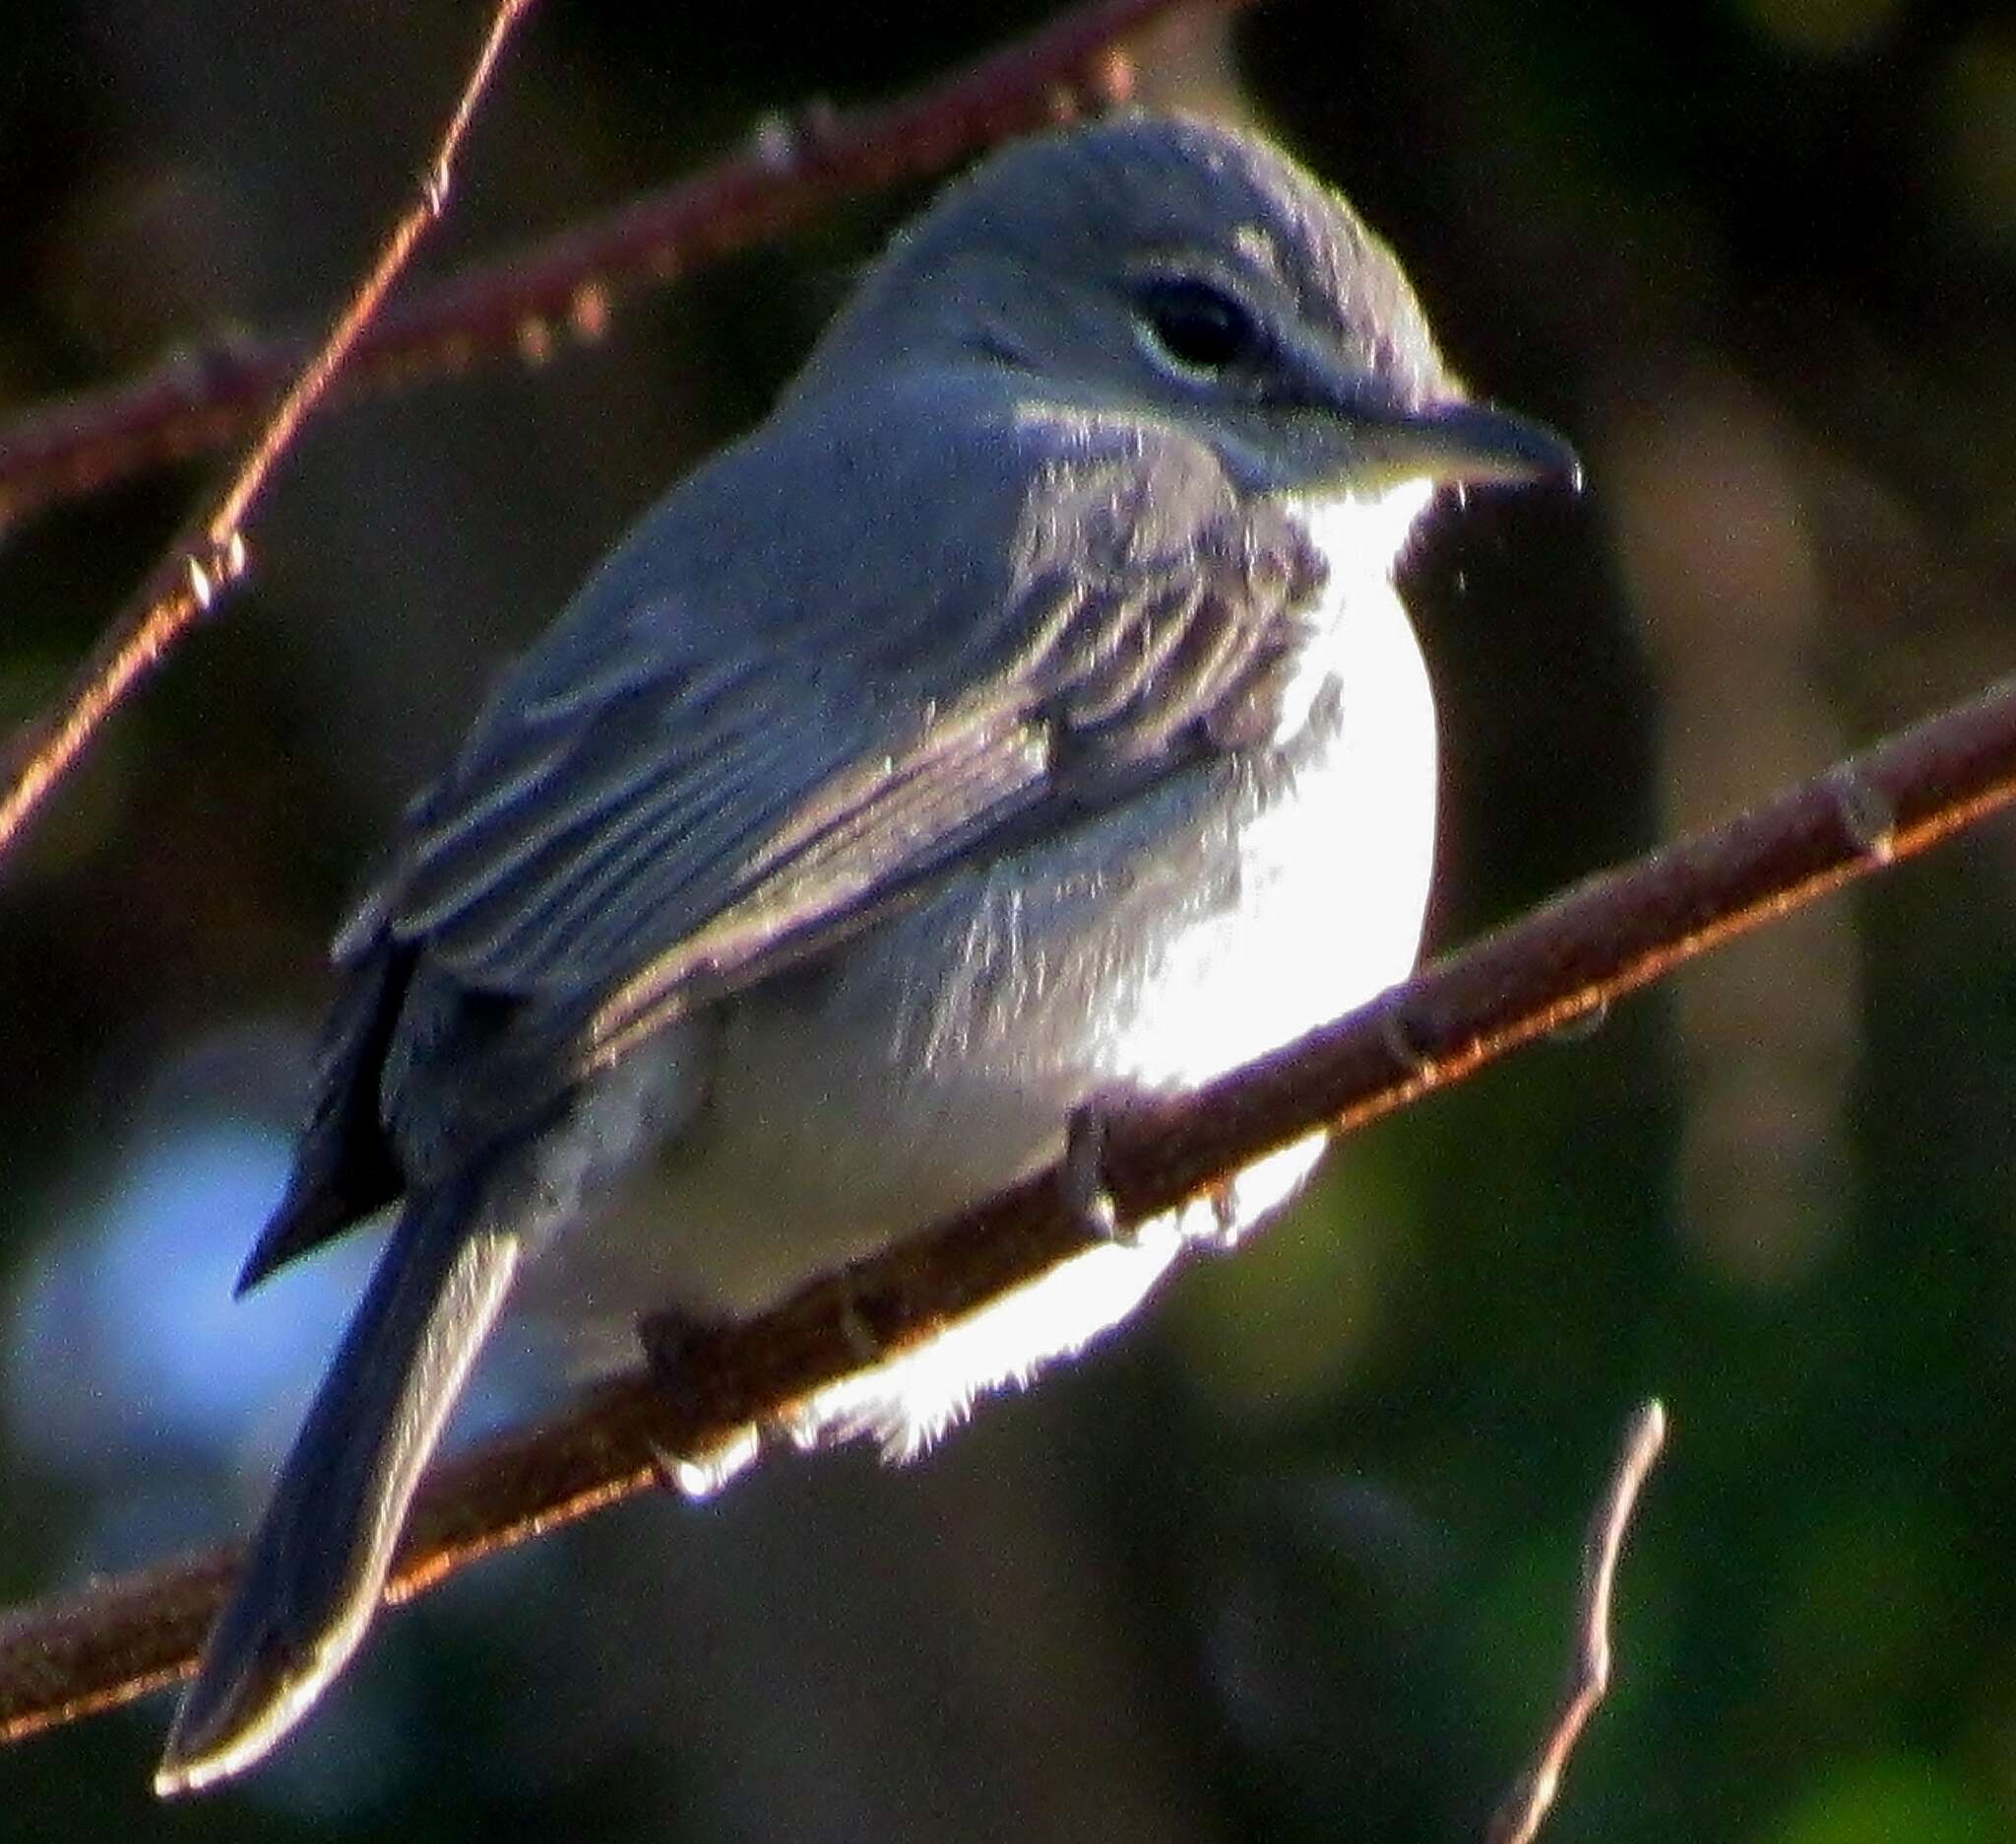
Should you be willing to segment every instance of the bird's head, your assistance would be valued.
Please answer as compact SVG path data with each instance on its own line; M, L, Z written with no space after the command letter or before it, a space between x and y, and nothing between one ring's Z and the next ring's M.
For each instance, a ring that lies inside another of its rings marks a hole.
M1035 399L1164 420L1207 443L1249 490L1327 497L1380 497L1400 485L1578 477L1574 453L1547 429L1468 398L1444 362L1399 263L1343 199L1265 143L1193 120L1134 115L1014 144L951 187L895 241L829 331L806 373L807 391L894 364L997 366Z

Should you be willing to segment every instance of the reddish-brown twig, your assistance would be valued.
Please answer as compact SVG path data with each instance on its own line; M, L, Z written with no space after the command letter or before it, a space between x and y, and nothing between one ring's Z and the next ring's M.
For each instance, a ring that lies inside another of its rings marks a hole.
M1665 1442L1667 1423L1663 1405L1655 1399L1642 1404L1629 1421L1621 1447L1586 1537L1568 1672L1559 1706L1531 1762L1513 1784L1487 1826L1486 1844L1530 1844L1556 1799L1561 1775L1587 1722L1606 1692L1610 1675L1610 1610L1619 1554L1640 1491Z
M662 286L675 274L806 222L836 199L936 172L980 148L1083 106L1110 104L1127 95L1130 71L1119 47L1181 7L1241 5L1245 0L1089 0L975 64L882 106L845 111L814 107L766 127L745 151L588 223L501 259L470 267L380 314L356 343L340 388L397 387L484 358L512 358L545 347L555 331L591 336L605 324L612 292L623 286ZM127 383L51 404L0 430L0 525L32 509L229 439L244 427L300 363L306 347L298 339L237 337L183 351Z
M474 62L412 202L401 215L370 270L322 343L291 383L215 507L181 535L85 660L52 715L34 723L10 753L8 783L0 797L0 856L133 684L247 567L243 524L305 419L320 403L423 234L444 211L454 162L511 30L529 9L533 0L499 0Z
M1853 877L1891 864L2016 799L2016 678L1783 793L1728 824L1580 886L1342 1021L1190 1098L1121 1111L1105 1124L1101 1176L1126 1223L1206 1192L1227 1174L1327 1120L1350 1127L1388 1113ZM894 1351L1085 1247L1082 1188L1048 1174L790 1301L762 1318L698 1339L681 1354L687 1388L673 1400L641 1372L598 1388L550 1421L436 1470L419 1494L388 1593L402 1599L477 1557L651 1485L659 1452L708 1452L859 1366L863 1335ZM223 1549L0 1618L0 1742L128 1699L186 1671L234 1563Z

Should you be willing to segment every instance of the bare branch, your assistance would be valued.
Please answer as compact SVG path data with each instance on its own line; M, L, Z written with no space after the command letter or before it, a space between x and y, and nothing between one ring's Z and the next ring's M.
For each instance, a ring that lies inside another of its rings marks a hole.
M1663 1446L1668 1429L1664 1407L1656 1398L1641 1405L1627 1424L1624 1439L1586 1537L1577 1605L1578 1615L1567 1677L1558 1709L1529 1767L1516 1780L1487 1826L1486 1844L1530 1844L1554 1803L1567 1761L1588 1720L1606 1695L1610 1679L1610 1611L1618 1556L1642 1487Z
M1132 81L1121 46L1164 17L1188 7L1229 8L1246 0L1090 0L968 68L881 106L846 111L817 106L768 122L745 151L589 223L498 260L472 266L380 315L357 342L342 381L342 393L408 387L430 375L548 350L556 333L591 339L605 327L614 293L624 286L661 286L694 267L804 223L836 200L939 171L976 150L1038 125L1125 99ZM242 430L303 360L304 341L271 336L227 338L182 351L127 383L49 404L0 430L0 527L34 508L223 442Z
M215 507L182 533L86 658L54 711L32 725L10 752L7 786L0 797L0 857L132 686L248 567L243 526L278 463L326 393L419 241L444 211L455 159L511 30L529 9L533 0L499 0L473 64L413 199L400 217L371 269L271 415Z
M1389 1113L1749 929L1862 874L1910 856L2016 799L2016 678L1784 792L1730 823L1581 885L1348 1017L1190 1097L1124 1109L1105 1121L1100 1173L1123 1223L1134 1223L1210 1192L1231 1172L1328 1121L1346 1129ZM725 1449L748 1428L773 1426L793 1402L859 1369L862 1330L892 1354L1087 1247L1082 1177L1048 1173L798 1296L759 1319L700 1336L681 1355L687 1386L675 1400L640 1370L588 1393L553 1419L436 1469L417 1495L387 1597L406 1599L468 1561L652 1485L660 1452L701 1455ZM220 1549L0 1618L0 1742L131 1698L186 1672L234 1567L235 1552Z

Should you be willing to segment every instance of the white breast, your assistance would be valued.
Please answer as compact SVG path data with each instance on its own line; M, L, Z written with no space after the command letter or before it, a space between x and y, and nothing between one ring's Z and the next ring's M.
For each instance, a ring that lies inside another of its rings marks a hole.
M1233 915L1207 920L1172 940L1151 985L1182 1001L1143 1005L1127 1029L1130 1079L1147 1087L1188 1087L1268 1051L1405 978L1415 961L1432 865L1437 779L1435 714L1426 669L1411 623L1391 580L1391 563L1432 489L1416 480L1373 500L1340 500L1306 507L1309 528L1331 566L1319 630L1286 696L1278 740L1286 743L1308 720L1312 704L1334 683L1343 706L1335 745L1297 771L1296 798L1262 809L1238 834L1239 870L1244 898Z
M987 869L850 945L816 997L756 993L734 1006L701 1072L682 1077L707 1099L687 1129L672 1136L651 1185L554 1253L540 1288L567 1317L602 1318L672 1304L705 1316L740 1316L1058 1156L1072 1109L1128 1088L1188 1087L1280 1046L1406 977L1416 954L1433 852L1436 725L1424 666L1389 568L1428 491L1415 483L1380 498L1308 508L1309 527L1332 566L1317 632L1288 692L1276 740L1295 763L1293 797L1264 802L1228 825L1222 781L1195 780L1161 791L1161 816L1140 809ZM1072 1261L896 1365L876 1367L805 1407L797 1433L868 1431L909 1451L984 1388L1082 1343L1130 1309L1175 1252L1174 1222ZM1320 1136L1249 1170L1226 1203L1248 1222L1289 1196L1320 1152ZM611 1107L633 1083L657 1093L672 1078L646 1052L610 1073ZM1310 733L1323 747L1295 749L1292 742L1333 695L1342 708ZM1174 850L1153 834L1160 822L1189 842Z
M1424 664L1389 569L1429 489L1414 483L1379 500L1311 508L1311 529L1332 564L1321 630L1286 699L1277 741L1287 747L1333 689L1343 707L1332 744L1300 765L1294 797L1261 809L1237 833L1239 901L1170 934L1115 989L1116 1011L1087 1031L1085 1045L1120 1086L1188 1086L1278 1047L1407 976L1416 956L1431 867L1435 814L1435 718ZM1197 1203L1068 1261L915 1349L823 1391L787 1418L787 1430L804 1443L866 1432L898 1456L916 1452L987 1388L1029 1377L1046 1359L1078 1350L1134 1309L1188 1239L1242 1231L1297 1190L1324 1149L1320 1132L1247 1168L1218 1199ZM746 1442L694 1471L693 1485L707 1490L753 1452ZM949 1126L964 1146L983 1150L990 1136L987 1107ZM886 1159L901 1132L876 1140Z

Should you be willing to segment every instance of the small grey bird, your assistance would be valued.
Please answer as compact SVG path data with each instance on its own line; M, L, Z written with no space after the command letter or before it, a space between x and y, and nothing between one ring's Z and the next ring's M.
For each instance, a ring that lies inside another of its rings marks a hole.
M1546 430L1464 400L1394 259L1337 197L1266 144L1194 122L1130 117L1011 147L944 193L875 264L768 421L669 492L507 674L441 778L411 805L382 874L334 946L343 979L288 1192L246 1262L240 1288L380 1210L397 1209L389 1242L308 1415L170 1733L157 1790L190 1791L246 1768L301 1717L365 1632L416 1477L523 1261L545 1307L586 1325L665 1309L715 1323L744 1316L1060 1157L1074 1112L1106 1095L1187 1087L1286 1042L1405 976L1417 951L1434 835L1434 715L1423 666L1391 574L1437 484L1575 477L1574 456ZM871 1366L803 1409L789 1431L808 1443L866 1431L909 1453L988 1389L1079 1345L1136 1305L1177 1247L1167 1224L1100 1246L899 1361ZM1241 1223L1286 1199L1321 1152L1320 1139L1263 1161L1217 1207ZM689 1484L710 1487L748 1456L745 1447L694 1459Z

